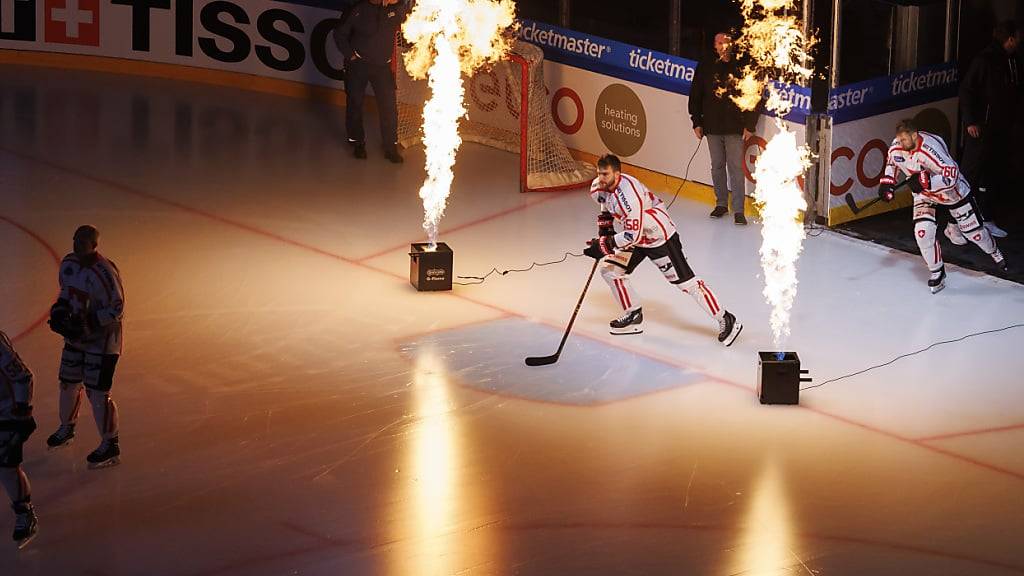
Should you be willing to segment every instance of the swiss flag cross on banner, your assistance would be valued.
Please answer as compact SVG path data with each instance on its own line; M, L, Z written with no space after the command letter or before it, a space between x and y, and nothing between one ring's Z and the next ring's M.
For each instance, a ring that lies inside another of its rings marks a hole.
M50 43L73 44L95 46L99 46L100 17L99 0L44 0L45 42Z

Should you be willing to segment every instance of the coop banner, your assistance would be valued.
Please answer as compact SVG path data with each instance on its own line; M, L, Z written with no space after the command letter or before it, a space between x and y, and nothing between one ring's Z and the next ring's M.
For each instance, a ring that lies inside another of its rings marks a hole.
M0 48L90 55L184 65L250 74L325 86L340 86L343 59L334 44L333 31L337 24L341 0L313 0L296 3L255 0L240 2L225 0L0 0Z
M834 225L905 206L910 203L909 193L903 190L894 203L877 203L864 210L866 204L877 197L877 187L883 172L887 151L894 137L894 128L901 119L912 118L919 128L939 135L955 151L959 102L956 96L956 68L949 64L904 72L896 75L835 89L831 92L830 107L834 120L832 140L829 210L829 224Z

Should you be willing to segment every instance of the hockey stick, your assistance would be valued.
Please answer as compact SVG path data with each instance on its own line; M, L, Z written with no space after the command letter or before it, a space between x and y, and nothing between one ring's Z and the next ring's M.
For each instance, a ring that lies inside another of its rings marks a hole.
M881 197L877 197L862 206L858 207L852 193L845 194L845 200L848 206L854 215L856 215L877 203L883 200ZM908 178L895 185L894 192L909 182L911 178Z
M553 355L540 357L528 357L524 360L527 366L546 366L557 362L563 349L572 327L586 295L594 275L601 260L595 260L594 264L581 294L569 321L557 350Z

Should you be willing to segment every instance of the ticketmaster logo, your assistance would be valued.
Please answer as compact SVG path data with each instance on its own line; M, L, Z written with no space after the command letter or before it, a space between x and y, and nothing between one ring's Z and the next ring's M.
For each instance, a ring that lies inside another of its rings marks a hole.
M688 82L692 82L695 70L694 67L688 66L684 63L676 61L669 57L656 57L653 52L636 49L630 51L629 56L629 66L635 69L656 73L671 78Z
M934 88L942 86L956 84L958 75L955 67L943 70L935 70L925 73L914 71L898 75L892 80L892 96Z
M521 28L520 36L525 41L573 53L600 59L612 51L610 46L594 42L588 38L578 38L567 35L554 30L538 28L535 22Z

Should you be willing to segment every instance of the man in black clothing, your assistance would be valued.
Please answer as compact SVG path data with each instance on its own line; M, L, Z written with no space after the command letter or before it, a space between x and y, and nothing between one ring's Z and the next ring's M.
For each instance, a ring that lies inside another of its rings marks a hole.
M744 214L745 178L742 166L745 139L751 135L756 128L758 114L756 110L748 112L742 111L728 95L735 92L736 79L742 77L741 69L732 52L732 39L727 33L717 33L714 41L716 57L699 64L695 72L689 100L689 109L695 134L699 140L707 136L712 164L712 177L716 198L716 208L709 214L713 218L720 218L728 212L729 193L732 192L732 208L736 225L747 224Z
M392 67L395 51L396 34L409 12L408 6L398 0L364 0L350 9L335 33L336 42L345 59L346 81L346 127L349 141L354 149L354 156L361 159L366 158L365 136L363 122L363 107L367 85L371 85L376 98L385 156L394 163L401 163L403 159L397 148L397 108L395 76Z
M985 225L993 236L1005 237L1007 233L990 221L997 210L997 200L1008 200L1000 197L1009 188L1011 180L1010 164L1015 123L1021 120L1019 111L1024 102L1024 69L1017 53L1021 35L1013 20L998 24L993 32L993 42L974 58L961 84L959 94L961 112L966 131L963 153L960 165L968 181L976 191Z

